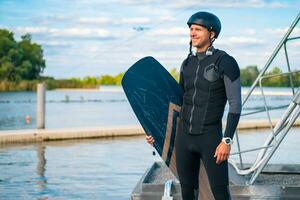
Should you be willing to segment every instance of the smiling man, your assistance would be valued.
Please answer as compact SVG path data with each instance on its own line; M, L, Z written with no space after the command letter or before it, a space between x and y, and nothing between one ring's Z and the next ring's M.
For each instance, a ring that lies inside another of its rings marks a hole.
M228 165L227 161L230 153L232 141L240 116L241 110L241 98L240 73L238 65L234 58L224 51L213 48L213 41L219 36L221 29L221 23L217 16L211 13L205 12L197 12L189 18L187 23L190 29L190 52L187 57L183 62L180 72L180 85L184 91L183 100L183 104L181 109L179 127L176 140L176 156L177 170L181 186L183 200L194 200L198 198L200 159L202 160L205 167L213 195L216 200L226 200L231 199L228 184ZM227 118L227 123L224 135L222 132L222 119L227 99L229 102L229 112ZM155 140L149 135L146 139L148 143L152 144ZM192 53L192 47L196 48L196 53Z

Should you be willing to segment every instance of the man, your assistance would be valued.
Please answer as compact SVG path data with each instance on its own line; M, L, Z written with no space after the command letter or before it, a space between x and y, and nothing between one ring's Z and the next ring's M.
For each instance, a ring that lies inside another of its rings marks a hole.
M183 100L180 116L179 128L176 140L176 155L177 169L182 191L183 200L192 200L197 199L198 189L199 184L198 180L201 158L207 173L212 192L216 200L226 200L231 199L228 184L228 165L227 161L231 149L232 139L240 117L241 109L241 98L240 73L238 65L234 58L229 55L225 52L214 48L212 44L219 35L221 30L221 24L219 19L213 14L206 12L197 12L189 18L187 23L190 29L190 52L187 58L183 62L180 72L180 85L184 91ZM229 103L229 110L225 132L222 135L222 118L227 99ZM153 144L154 140L151 136L146 136L147 143ZM198 50L194 55L191 50L193 46Z

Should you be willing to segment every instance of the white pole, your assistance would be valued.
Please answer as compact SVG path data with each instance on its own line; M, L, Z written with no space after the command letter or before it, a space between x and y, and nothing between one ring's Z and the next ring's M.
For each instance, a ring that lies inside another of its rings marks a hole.
M37 85L37 129L44 129L45 127L45 84L43 83L41 83Z

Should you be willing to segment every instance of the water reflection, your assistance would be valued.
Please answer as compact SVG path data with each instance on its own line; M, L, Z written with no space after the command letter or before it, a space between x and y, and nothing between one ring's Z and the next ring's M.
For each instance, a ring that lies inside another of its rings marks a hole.
M0 199L10 200L27 199L100 199L121 200L130 199L130 194L134 187L145 171L155 161L160 159L152 156L152 148L147 145L143 137L133 137L131 138L117 138L56 141L25 145L14 145L0 146L0 179L3 180L0 184Z
M42 143L37 145L37 161L38 159L36 170L37 174L39 177L37 183L40 189L45 189L47 185L47 178L45 177L46 165L46 160L45 156L46 146Z

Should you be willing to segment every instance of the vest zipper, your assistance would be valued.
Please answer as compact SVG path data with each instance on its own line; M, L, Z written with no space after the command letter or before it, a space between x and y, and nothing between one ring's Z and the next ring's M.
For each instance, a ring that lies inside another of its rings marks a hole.
M194 92L192 100L192 103L193 107L192 105L190 120L189 119L190 123L189 132L192 133L192 124L193 114L195 107L195 102L194 104L195 100L196 92L197 92L196 88L196 84L198 76L199 66L200 68L200 63L198 60L198 64L196 72L196 76L194 82Z

